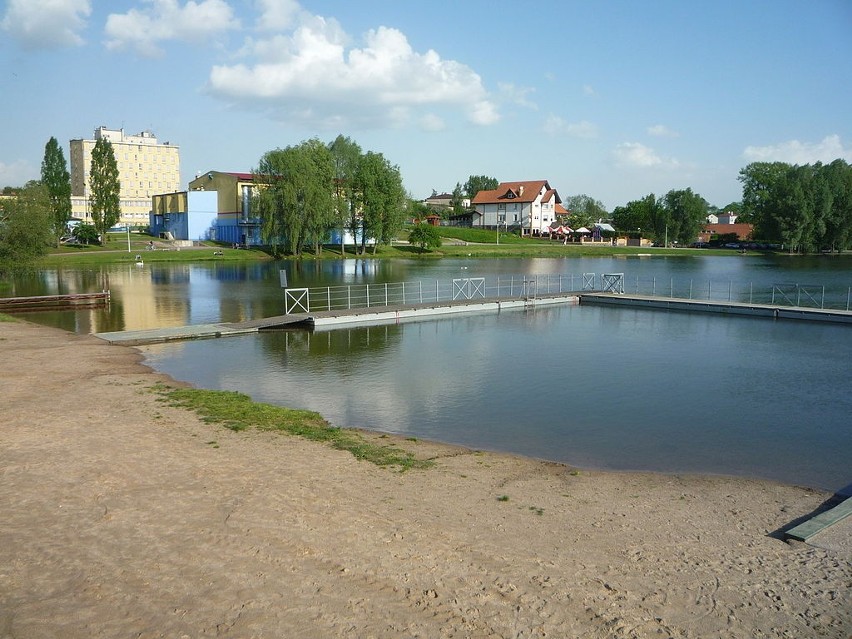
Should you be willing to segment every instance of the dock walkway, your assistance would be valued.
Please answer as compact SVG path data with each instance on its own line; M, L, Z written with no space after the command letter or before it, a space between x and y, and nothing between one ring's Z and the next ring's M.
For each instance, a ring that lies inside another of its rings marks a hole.
M579 304L579 297L575 294L555 293L528 298L511 297L467 299L448 302L435 302L300 313L282 315L236 323L220 323L96 333L96 337L112 343L128 345L140 345L183 340L215 338L272 330L296 329L327 330L348 325L409 322L431 319L437 317L465 313L497 312L504 309L521 309L539 305L562 304Z
M701 300L632 294L623 294L594 292L580 294L580 304L618 305L666 310L673 310L751 316L778 319L790 319L844 323L852 323L852 311L845 310L798 307L742 302Z
M480 313L551 304L583 304L616 305L655 309L700 312L772 318L830 322L852 324L852 312L843 310L810 308L734 302L683 299L652 296L591 292L542 294L531 298L517 297L496 297L371 307L288 314L237 323L219 323L99 333L95 335L111 343L136 345L192 339L215 338L271 330L295 329L328 330L348 325L378 323L397 323L407 321L419 321L458 313Z

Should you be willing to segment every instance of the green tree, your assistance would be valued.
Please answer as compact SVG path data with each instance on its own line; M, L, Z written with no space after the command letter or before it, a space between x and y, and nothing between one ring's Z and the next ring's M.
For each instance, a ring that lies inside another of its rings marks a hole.
M656 241L660 241L664 238L666 218L663 209L654 194L649 194L640 200L630 201L624 206L615 208L612 215L614 226L622 232L639 234L646 237L650 237Z
M97 231L93 225L84 223L80 223L75 226L73 232L73 236L76 243L86 245L98 243L98 235Z
M51 203L48 191L39 181L28 182L19 192L17 196L0 201L0 273L30 266L44 254L53 241L51 229Z
M697 240L701 227L707 216L708 204L700 195L693 193L689 187L684 190L670 190L662 199L661 205L665 212L666 225L664 229L664 241L671 242L678 242L685 246Z
M264 241L272 247L273 254L279 255L279 246L301 258L303 245L307 243L311 244L318 255L323 237L334 225L334 208L333 185L335 172L332 154L328 147L315 138L298 145L267 152L261 159L255 174L258 187L255 201L261 221L261 231Z
M496 178L483 175L470 175L462 188L467 197L472 200L480 191L494 190L498 187L499 183Z
M437 227L425 222L420 222L413 227L409 234L409 243L419 247L419 252L423 253L425 249L438 248L442 245L442 241L438 231Z
M719 209L712 210L716 207L708 207L708 213L726 213L730 212L736 214L739 219L743 214L743 207L741 202L732 202Z
M402 227L405 214L405 194L399 168L393 165L380 153L368 152L360 159L356 181L363 216L362 253L368 235L375 240L373 255L377 250L378 244L389 244Z
M119 174L112 144L106 138L100 138L96 142L92 152L90 175L90 209L93 223L102 239L105 240L106 232L110 228L120 219L120 185Z
M778 188L789 166L783 163L756 162L748 165L740 170L738 179L743 184L742 216L755 227L755 236L770 241L780 241L780 236L774 217L774 204L773 200L778 194Z
M564 221L573 228L589 227L594 223L600 221L608 216L606 209L602 202L584 194L567 197L563 202L563 206L570 212Z
M335 217L341 231L341 255L345 256L345 231L349 230L357 245L357 240L360 223L357 194L355 190L355 178L362 153L360 146L349 138L339 134L336 139L329 145L333 160L335 173L333 194Z
M843 160L839 159L823 167L826 184L831 201L831 208L825 223L825 234L823 240L823 247L838 251L846 250L852 246L852 167Z
M55 137L51 137L45 147L44 156L41 167L41 181L46 188L51 204L51 229L55 244L59 246L60 239L67 230L67 225L71 217L71 186L70 177L63 151Z
M465 195L460 184L458 182L453 190L450 203L452 212L454 214L460 214L464 213L465 209L463 202Z

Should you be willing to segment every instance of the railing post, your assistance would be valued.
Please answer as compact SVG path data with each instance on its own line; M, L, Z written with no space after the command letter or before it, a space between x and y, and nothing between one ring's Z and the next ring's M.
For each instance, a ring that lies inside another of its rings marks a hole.
M689 292L689 297L690 301L692 299L693 281L694 280L690 279Z
M388 298L388 284L386 283L384 284L385 300L385 304L383 305L387 306L389 305Z
M656 276L654 276L652 280L652 296L656 296ZM638 276L637 277L637 294L639 293Z
M852 287L848 287L847 292L847 297L846 310L849 311L850 309L850 301L852 301Z
M370 306L370 297L369 284L366 284L366 298L367 308L371 307Z
M708 280L708 301L712 301L712 280Z
M749 304L753 303L753 282L750 282L750 289L749 300Z
M732 297L732 280L729 280L729 284L728 301L730 304Z
M405 294L405 282L402 282L402 303L403 305L406 303Z
M347 287L347 310L351 310L351 285Z
M673 298L673 277L671 277L670 280L670 299Z
M419 300L421 304L423 303L422 284L422 280L420 280L418 281L419 285Z
M330 312L331 309L331 305L330 286L328 286L327 289L327 308Z
M436 280L436 304L439 300L439 282L440 281Z
M824 309L825 289L825 287L823 284L822 289L822 293L820 307L822 309Z
M796 284L797 292L797 296L796 307L799 307L800 305L800 298L801 292L799 284Z

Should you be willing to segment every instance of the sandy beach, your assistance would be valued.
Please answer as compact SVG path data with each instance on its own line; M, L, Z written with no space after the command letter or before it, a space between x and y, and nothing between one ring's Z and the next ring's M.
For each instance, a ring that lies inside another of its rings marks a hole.
M237 433L201 421L194 413L164 405L151 386L171 380L144 367L136 350L23 322L0 323L0 389L3 407L0 437L0 638L391 637L696 637L850 637L852 633L852 558L847 545L831 549L782 540L776 532L815 510L831 496L818 491L749 479L576 471L562 465L405 439L399 445L436 462L433 468L402 473L358 461L348 453L286 435L253 431Z

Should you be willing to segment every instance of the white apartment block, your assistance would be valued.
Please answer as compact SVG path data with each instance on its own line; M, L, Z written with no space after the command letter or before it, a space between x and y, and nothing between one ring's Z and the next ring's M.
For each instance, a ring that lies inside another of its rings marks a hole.
M94 130L94 140L74 139L70 141L70 165L72 196L72 216L91 223L91 214L89 210L91 156L97 139L107 139L112 145L119 172L121 213L119 223L134 226L148 226L153 195L180 191L180 170L179 147L168 142L160 143L152 132L144 131L135 135L125 134L124 129L112 130L102 126Z

